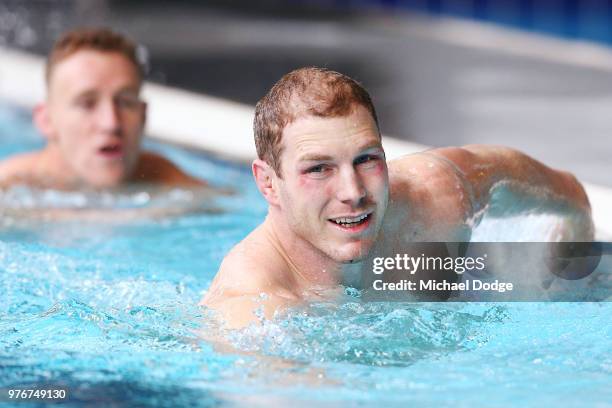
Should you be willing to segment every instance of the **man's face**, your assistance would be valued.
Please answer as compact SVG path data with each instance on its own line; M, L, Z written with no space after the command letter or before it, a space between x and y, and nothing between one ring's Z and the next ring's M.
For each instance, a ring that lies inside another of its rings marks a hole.
M281 167L282 179L277 179L279 203L289 228L299 237L335 261L345 263L363 260L373 245L381 226L388 200L388 172L383 149L374 120L365 108L357 106L349 116L326 118L307 116L299 119L284 128L282 142Z
M114 52L102 52L91 50L81 50L63 60L56 65L49 79L48 99L46 105L48 125L47 134L49 141L57 147L63 160L62 167L69 173L66 178L95 187L111 187L117 185L131 176L138 162L141 138L145 117L146 105L139 100L140 79L139 74L131 62L121 54Z

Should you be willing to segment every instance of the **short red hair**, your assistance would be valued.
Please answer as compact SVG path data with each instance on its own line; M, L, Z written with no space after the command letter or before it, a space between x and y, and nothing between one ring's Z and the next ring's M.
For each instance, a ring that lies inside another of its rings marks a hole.
M141 80L144 75L144 69L143 64L139 61L136 44L128 38L107 28L80 28L64 33L55 43L48 56L46 66L45 77L48 84L54 68L58 63L81 50L93 50L103 52L113 52L121 54L131 62L137 71Z
M255 109L254 130L255 143L258 157L268 163L280 178L280 162L282 134L285 127L299 118L308 115L323 117L336 117L349 115L355 107L360 105L368 110L378 127L377 115L369 94L361 84L346 75L323 68L307 67L295 70L283 76L257 104Z

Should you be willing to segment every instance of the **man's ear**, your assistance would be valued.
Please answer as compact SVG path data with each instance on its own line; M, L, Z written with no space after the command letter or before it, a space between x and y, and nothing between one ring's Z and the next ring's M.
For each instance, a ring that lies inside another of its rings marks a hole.
M33 114L33 121L36 127L41 134L49 141L55 141L55 134L54 130L49 113L49 109L46 103L39 103L34 107Z
M273 168L266 162L257 158L252 164L252 171L257 187L266 200L271 205L279 205L278 197L278 193L276 190L276 183L273 181L276 176Z

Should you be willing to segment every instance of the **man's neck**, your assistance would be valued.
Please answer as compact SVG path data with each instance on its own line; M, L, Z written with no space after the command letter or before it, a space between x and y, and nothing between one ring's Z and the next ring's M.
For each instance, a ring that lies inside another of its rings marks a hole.
M80 184L78 177L74 176L74 172L67 162L65 161L60 152L55 146L48 144L44 149L40 151L31 174L32 179L32 183L40 187L64 190L72 189Z
M270 242L284 260L288 268L294 276L301 284L304 290L317 288L321 289L334 288L343 283L343 276L358 271L361 267L361 263L346 264L335 261L308 242L294 233L285 223L279 221L271 210L263 224L263 228Z

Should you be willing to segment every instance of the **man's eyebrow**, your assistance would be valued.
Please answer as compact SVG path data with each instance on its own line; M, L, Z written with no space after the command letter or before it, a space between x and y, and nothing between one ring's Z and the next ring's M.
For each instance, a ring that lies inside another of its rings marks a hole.
M127 88L122 88L117 94L121 95L126 94L134 94L138 95L139 93L139 89L136 87L125 87Z
M298 159L298 161L328 161L333 159L332 156L321 154L315 153L311 153L313 154L306 154Z
M298 161L302 162L307 161L329 161L333 160L333 156L317 153L308 153L298 158ZM359 149L359 154L363 154L366 150L378 149L382 150L383 149L380 141L376 141L367 144L363 146L363 147Z
M137 88L128 87L120 90L115 95L122 96L139 96L139 92ZM81 92L74 96L74 99L79 99L98 96L98 92L94 89L88 89Z
M359 149L360 152L364 152L368 150L377 149L383 149L382 145L380 141L374 141L365 145Z
M78 99L92 97L97 95L97 92L95 90L89 89L90 90L85 90L79 93L73 98Z

